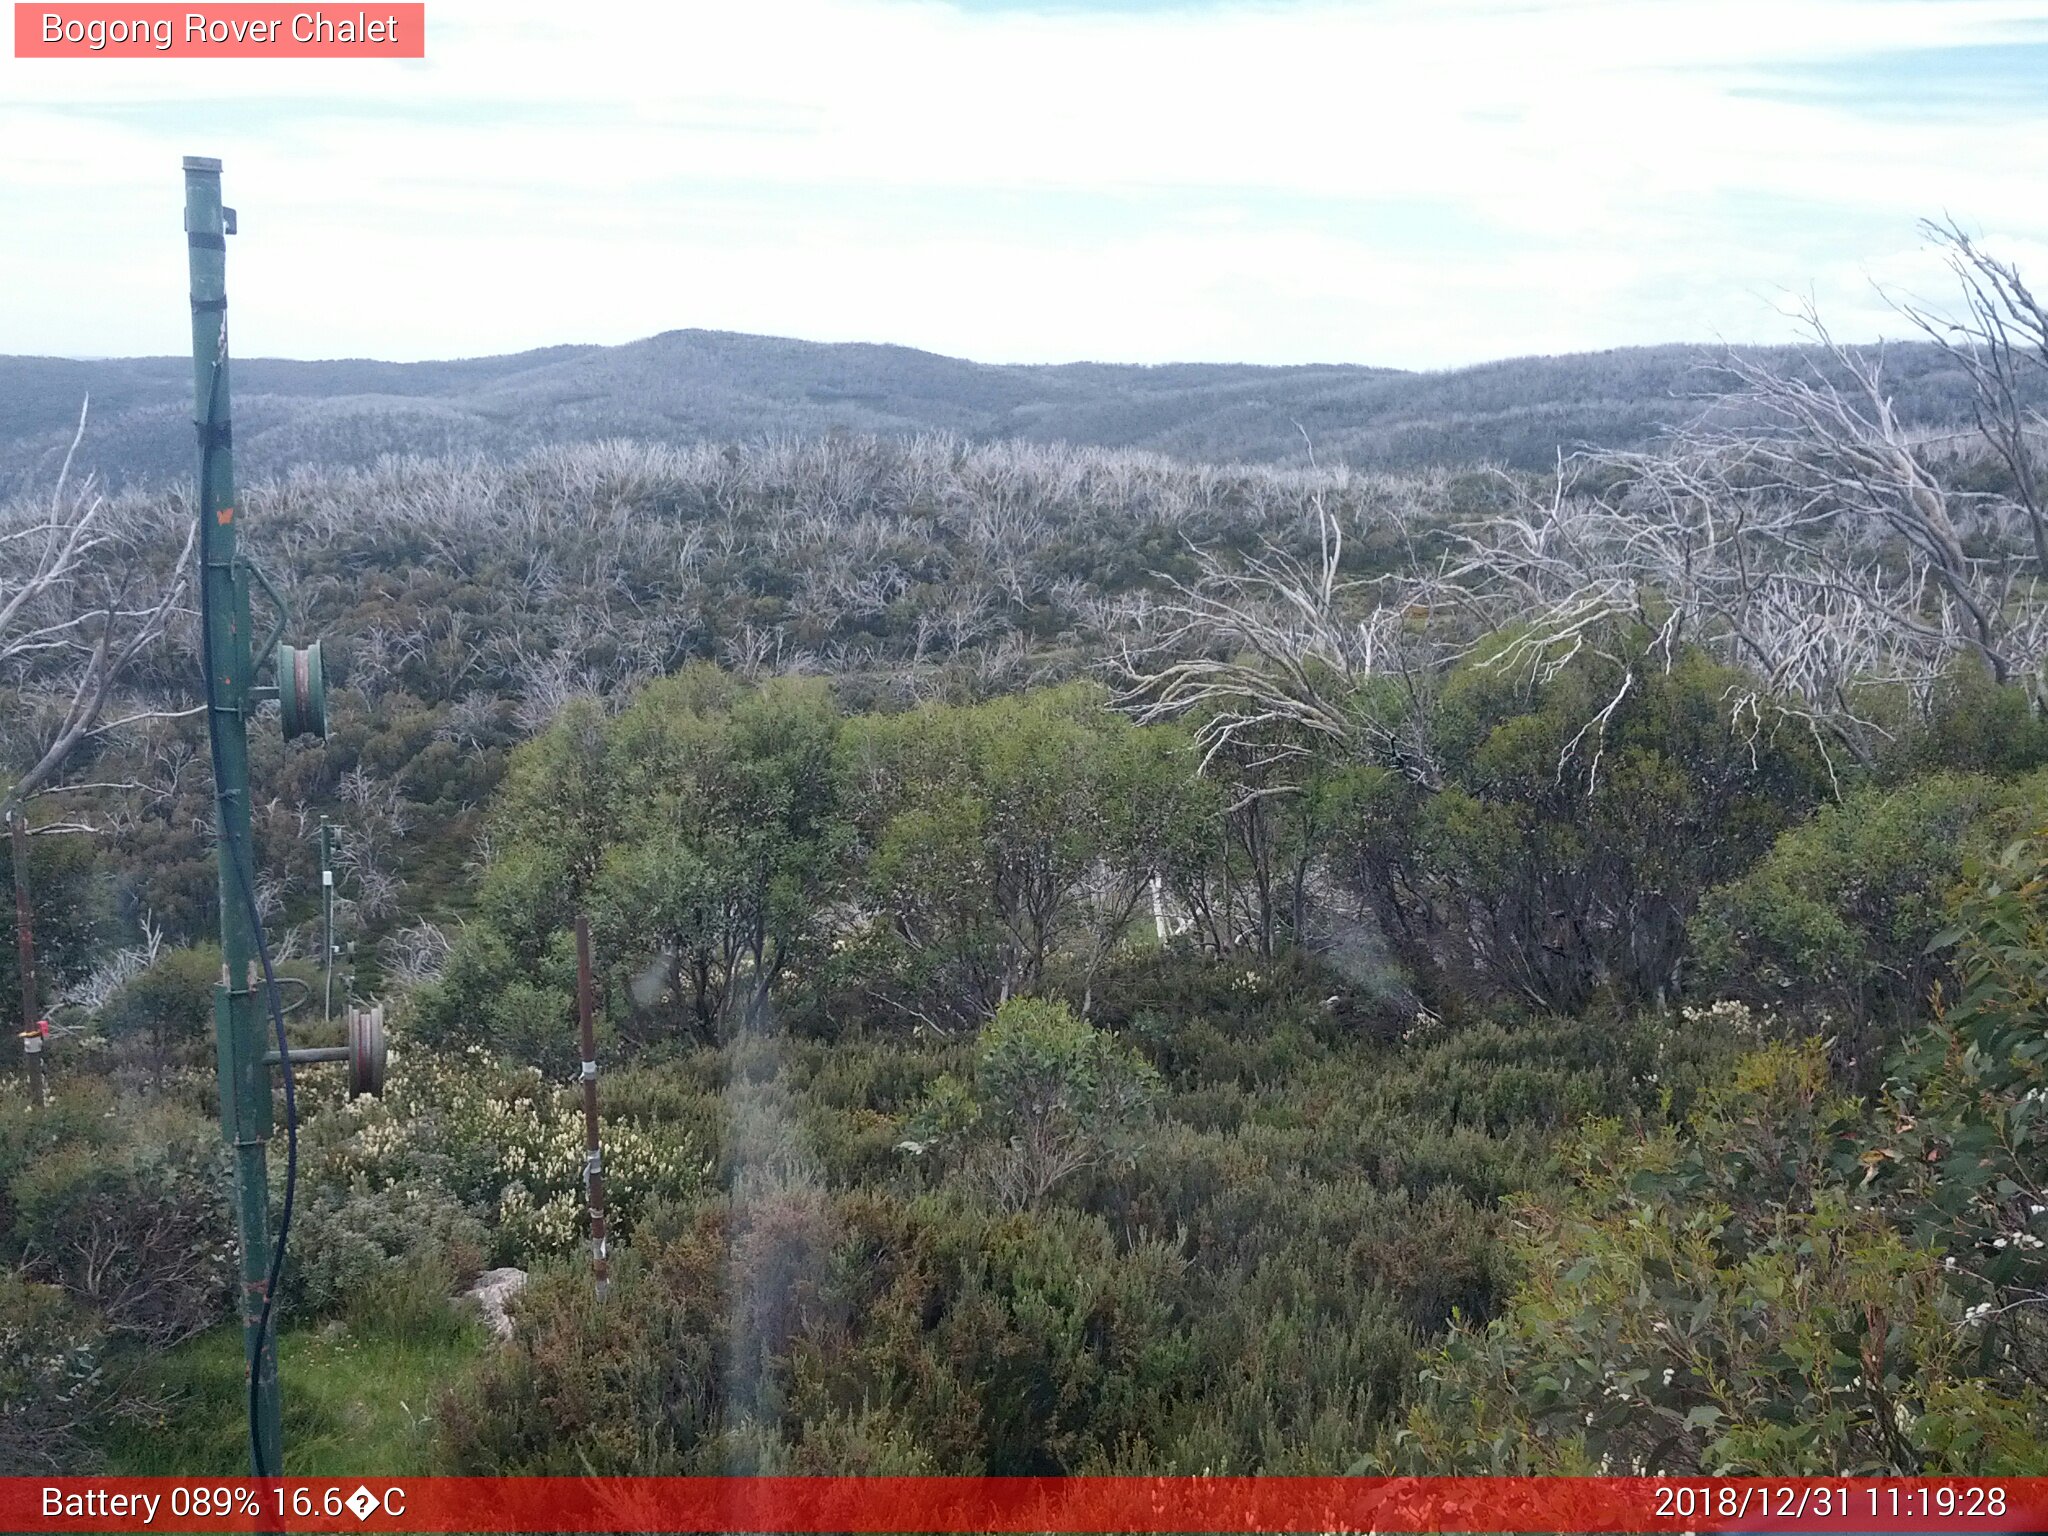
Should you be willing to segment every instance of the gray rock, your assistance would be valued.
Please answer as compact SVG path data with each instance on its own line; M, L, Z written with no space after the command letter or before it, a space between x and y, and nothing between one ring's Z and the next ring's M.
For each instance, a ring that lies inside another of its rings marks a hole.
M466 1299L476 1301L488 1327L499 1340L506 1341L513 1336L513 1324L507 1309L510 1301L522 1291L527 1281L527 1272L514 1266L485 1271L470 1290L464 1293Z

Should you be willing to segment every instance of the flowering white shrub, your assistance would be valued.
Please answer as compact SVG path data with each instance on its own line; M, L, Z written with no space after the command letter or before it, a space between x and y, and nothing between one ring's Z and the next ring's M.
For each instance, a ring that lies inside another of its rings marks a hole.
M1681 1015L1688 1024L1721 1030L1747 1044L1762 1044L1782 1032L1776 1017L1767 1010L1757 1010L1738 1000L1721 999L1706 1007L1688 1006L1681 1008Z
M323 1149L322 1176L344 1184L360 1182L369 1189L440 1186L496 1227L499 1257L507 1263L571 1251L587 1230L584 1203L585 1137L580 1086L549 1084L537 1068L510 1066L476 1044L460 1051L394 1048L388 1058L386 1095L380 1100L356 1099L329 1120L341 1129ZM649 1197L681 1198L700 1187L710 1168L696 1138L674 1126L604 1121L601 1134L608 1214L614 1231L625 1229Z

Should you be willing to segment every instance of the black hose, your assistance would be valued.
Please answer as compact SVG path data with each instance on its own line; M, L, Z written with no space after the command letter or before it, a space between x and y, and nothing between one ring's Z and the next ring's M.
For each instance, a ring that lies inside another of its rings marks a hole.
M247 844L236 839L220 779L221 747L217 712L213 706L215 678L208 571L211 553L212 524L206 515L205 498L219 435L216 429L222 368L218 356L212 365L203 438L200 478L200 590L201 648L208 695L207 721L215 780L217 820L253 932L264 979L266 1000L275 1032L284 1085L287 1162L285 1191L259 1318L254 1359L250 1360L248 1410L252 1470L266 1465L260 1441L259 1388L261 1355L270 1333L294 1205L296 1183L298 1126L295 1081L277 983L254 891ZM272 1448L279 1453L274 1464L281 1473L281 1447Z

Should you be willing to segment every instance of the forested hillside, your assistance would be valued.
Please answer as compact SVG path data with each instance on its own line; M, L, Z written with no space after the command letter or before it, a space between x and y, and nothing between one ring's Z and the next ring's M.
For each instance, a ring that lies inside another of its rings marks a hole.
M1968 431L1924 432L1867 353L1729 359L1716 408L1679 432L1516 468L1360 469L1309 421L1320 465L1204 465L1157 453L884 431L682 445L618 440L250 475L235 516L331 662L326 739L253 731L258 902L293 1003L317 978L316 822L337 824L347 989L392 1009L389 1093L346 1103L333 1076L304 1078L282 1359L308 1362L291 1472L2048 1474L2048 715L2048 539L2026 341L2048 322L1965 241L1973 298L1955 351L1910 354L1927 401L1961 381ZM144 484L103 497L71 467L0 512L5 793L27 809L54 1097L0 1077L0 1470L236 1471L245 1457L212 1048L213 796L193 695L187 504ZM615 1282L600 1302L588 1266L574 998L578 917L593 942ZM492 1265L526 1274L501 1338L458 1295ZM474 363L465 391L537 388L527 371ZM1442 398L1494 426L1481 370ZM578 353L534 366L564 413ZM361 364L360 387L428 377Z
M1494 463L1539 471L1576 446L1634 447L1693 415L1719 381L1708 368L1720 349L1678 346L1506 361L1434 374L1355 366L1120 365L988 366L892 346L832 345L703 331L675 331L619 347L569 346L510 356L439 362L237 360L235 367L236 440L249 467L369 467L380 455L516 455L538 446L624 437L680 445L778 435L947 433L969 438L1154 450L1192 461L1307 464L1310 442L1323 461L1382 471ZM91 361L14 357L0 360L0 488L26 489L52 478L86 396L97 412L78 464L112 482L185 477L190 469L191 365L182 357ZM1897 410L1909 425L1938 427L1968 419L1970 381L1956 361L1923 342L1891 349L1887 371ZM1783 367L1789 353L1759 353Z

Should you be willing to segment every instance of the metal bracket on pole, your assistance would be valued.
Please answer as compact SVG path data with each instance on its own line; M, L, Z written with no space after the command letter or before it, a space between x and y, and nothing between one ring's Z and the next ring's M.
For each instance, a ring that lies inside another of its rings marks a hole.
M257 562L243 559L243 567L272 604L274 611L274 621L271 629L264 639L252 649L259 656L271 651L282 637L290 617L288 605Z

